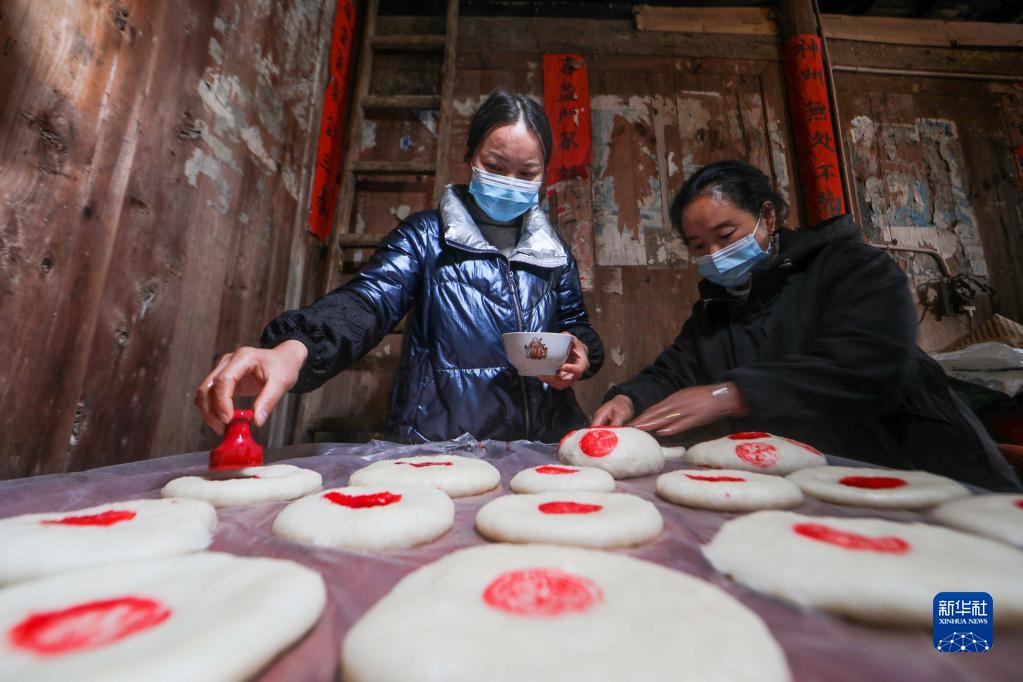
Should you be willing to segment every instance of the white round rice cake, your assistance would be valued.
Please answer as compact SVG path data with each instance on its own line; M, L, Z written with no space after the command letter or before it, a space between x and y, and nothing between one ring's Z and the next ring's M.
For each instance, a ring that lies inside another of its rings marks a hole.
M319 489L322 484L322 477L318 472L286 464L265 465L221 472L212 472L204 476L188 476L175 479L166 484L161 492L162 496L204 500L218 508L293 500Z
M408 574L349 630L342 646L342 678L348 682L415 680L422 682L497 682L586 680L591 682L633 680L656 682L685 678L707 682L783 681L791 679L783 652L759 617L721 589L698 578L621 554L553 546L491 545L460 550Z
M453 498L476 495L492 490L500 483L500 472L492 465L484 460L456 455L438 454L377 461L350 474L349 486L429 485L439 489Z
M671 446L669 447L662 447L662 453L666 461L667 460L679 460L683 459L687 449L683 446Z
M663 469L665 461L660 444L648 432L628 427L598 427L581 429L567 434L559 444L558 459L564 464L595 467L605 470L616 479L632 478L658 473Z
M258 558L241 558L221 553L202 553L118 564L115 571L105 565L24 583L0 591L0 680L67 681L114 681L247 680L302 636L318 620L327 600L321 575L292 561Z
M518 472L510 482L510 489L516 493L536 493L562 491L614 492L615 488L615 480L607 471L594 467L580 467L549 464L530 468Z
M505 495L489 502L480 509L476 517L476 527L482 535L494 541L516 543L546 543L603 549L638 545L656 539L663 527L663 520L660 513L653 504L637 496L620 493L571 492L554 492L534 494Z
M0 585L22 581L99 564L195 552L209 547L217 520L215 509L205 502L184 499L158 500L143 499L118 502L72 511L21 515L0 520Z
M832 466L825 468L800 470L789 475L788 479L800 487L805 493L834 504L891 509L919 509L971 494L967 488L954 480L924 471L908 471L873 468L845 467Z
M1009 493L985 494L957 499L943 503L933 511L932 518L944 525L971 533L985 536L1018 546L1023 546L1023 494Z
M365 551L380 551L406 549L432 541L449 530L454 522L454 503L446 494L430 485L403 486L344 487L319 492L291 503L278 514L271 529L274 535L307 545Z
M928 626L932 623L934 595L944 591L981 591L990 593L996 602L996 626L1023 622L1023 552L998 542L931 525L902 523L872 518L812 517L784 511L762 511L728 520L702 552L717 570L754 590L803 606L882 625Z
M683 459L688 464L713 468L734 469L777 475L784 475L803 468L827 465L827 461L821 452L809 445L791 439L762 432L738 432L725 437L693 445L685 453Z
M672 503L688 507L735 512L790 508L801 504L804 498L799 487L782 477L738 470L681 470L662 474L656 481L657 494Z

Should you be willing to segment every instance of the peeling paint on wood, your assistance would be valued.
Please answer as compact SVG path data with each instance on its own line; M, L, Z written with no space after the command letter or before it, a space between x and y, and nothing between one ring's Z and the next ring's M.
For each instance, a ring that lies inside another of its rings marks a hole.
M649 261L645 232L664 229L662 200L656 153L656 144L650 98L633 96L626 102L622 97L602 95L593 98L592 107L594 162L594 214L597 245L597 262L602 265L645 265Z
M987 277L987 265L977 229L977 221L966 184L959 138L954 121L918 117L913 124L889 123L878 125L867 116L861 115L851 120L849 131L857 188L868 233L873 240L909 246L924 246L936 249L947 259L960 265L959 271L980 277ZM915 258L916 277L937 278L935 263Z

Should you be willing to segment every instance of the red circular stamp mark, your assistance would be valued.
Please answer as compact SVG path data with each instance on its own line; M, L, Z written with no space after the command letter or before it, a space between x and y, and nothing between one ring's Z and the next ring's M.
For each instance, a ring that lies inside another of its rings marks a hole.
M560 475L575 474L579 473L579 469L574 469L551 465L544 465L536 468L535 470L538 474L549 475Z
M765 432L751 431L749 432L740 432L729 435L728 438L734 440L747 440L771 437L771 434Z
M396 461L395 464L403 464L411 466L415 468L422 468L436 466L453 466L453 462L448 461L434 462L414 462Z
M1019 507L1019 508L1023 509L1023 499L1019 499L1014 502L1015 506Z
M324 493L323 497L333 503L342 506L352 508L369 508L374 507L387 506L398 502L402 499L402 495L384 491L377 493L358 495L349 495L335 491Z
M603 593L597 584L590 579L551 568L535 568L510 571L502 574L492 581L483 592L483 601L490 606L513 615L542 617L554 617L572 613L582 613L603 600Z
M45 656L55 655L112 644L133 634L157 626L171 616L171 609L152 599L136 597L120 597L89 602L58 610L31 614L9 630L9 641L14 647Z
M571 501L553 501L538 505L538 510L545 514L587 514L597 512L603 509L602 505L573 502Z
M740 458L759 468L765 468L774 465L779 460L779 453L776 447L768 443L745 443L736 446L736 455Z
M87 515L69 516L58 519L46 520L40 521L44 525L98 526L109 526L134 519L137 515L135 511L127 510L108 510L100 513Z
M589 457L598 458L604 457L610 454L618 444L618 436L610 430L600 429L588 431L581 439L579 445L582 452Z
M699 475L686 473L683 475L693 480L709 482L746 482L746 479L737 476L721 475L717 476L709 475Z
M785 437L778 437L785 441L806 450L811 453L818 456L823 456L823 453L812 446L801 442L796 440Z
M858 533L842 530L818 523L801 523L793 525L793 530L800 535L814 540L831 544L850 550L862 550L894 554L905 554L911 549L911 545L903 539L893 536L870 537Z
M895 477L875 476L847 476L839 479L839 484L851 487L867 489L891 489L906 486L908 482L904 479Z

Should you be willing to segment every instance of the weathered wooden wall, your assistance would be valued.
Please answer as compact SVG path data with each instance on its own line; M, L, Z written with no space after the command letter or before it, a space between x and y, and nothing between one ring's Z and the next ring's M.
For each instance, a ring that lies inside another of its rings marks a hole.
M303 231L311 151L316 136L322 74L334 3L327 0L7 0L0 9L0 320L0 434L0 478L74 470L207 447L211 440L191 404L191 393L219 353L256 340L265 321L299 298L303 258L316 250Z
M1023 139L1023 80L1000 80L1007 76L1023 78L1023 54L1019 51L977 51L903 47L832 40L833 60L847 68L906 70L905 74L842 70L836 74L836 89L847 154L846 161L857 195L852 207L868 241L935 249L946 259L953 273L967 273L997 289L995 300L985 294L978 298L975 316L937 316L921 307L918 341L925 350L939 350L991 316L994 307L1011 319L1023 320L1023 177L1017 152ZM909 276L918 302L940 296L937 284L941 274L934 258L895 250L893 254ZM912 71L950 72L948 77L939 78L916 75Z
M574 389L585 409L594 410L608 386L634 375L673 339L697 297L695 270L669 228L665 209L671 196L698 166L727 157L745 158L765 170L794 202L790 226L800 226L800 209L778 40L775 35L702 35L660 31L637 32L630 22L462 17L461 25L450 175L453 181L466 182L470 173L461 160L469 117L482 98L497 85L515 88L542 99L543 53L583 53L589 67L594 155L590 180L572 207L592 216L595 260L593 290L585 294L590 313L607 347L604 371ZM997 288L1002 312L1020 320L1023 285L1023 231L1020 220L1023 150L1014 166L1012 149L1022 150L1020 87L1005 81L928 79L840 72L837 77L839 116L856 195L849 203L869 239L936 245L950 256L952 269L984 276ZM318 417L333 416L346 430L380 430L401 340L394 334L353 370L328 384L319 402ZM1019 51L925 48L832 41L832 61L850 67L913 69L1019 75ZM363 183L351 221L358 233L387 233L405 213L428 206L432 186L379 182ZM428 111L418 120L380 121L362 141L363 159L433 157L436 139ZM938 349L970 327L969 318L935 318L921 309L920 345ZM926 257L895 254L917 292L935 280L935 270ZM368 253L349 252L348 272L354 272ZM990 303L983 295L978 302L978 321L991 312ZM564 207L550 206L553 216Z
M503 85L543 99L543 53L578 52L586 55L590 77L594 158L583 201L591 203L595 265L592 291L586 293L587 306L609 354L602 373L574 389L586 410L594 409L609 386L638 372L676 335L697 296L695 268L688 262L684 245L671 233L666 211L672 195L696 167L721 158L744 157L765 170L796 203L779 49L774 38L637 33L627 21L462 17L459 28L459 45L449 175L453 182L467 182L471 172L462 160L471 112L492 89ZM400 349L400 337L392 334L363 362L325 386L312 419L330 417L329 422L344 430L373 431L383 428L392 376ZM430 182L401 184L376 177L360 185L351 222L356 233L387 233L406 213L430 206ZM437 142L430 112L421 112L419 119L372 121L362 142L362 160L433 158ZM368 254L349 250L347 272L353 272ZM408 86L389 82L394 94L408 94ZM409 31L429 27L388 21Z

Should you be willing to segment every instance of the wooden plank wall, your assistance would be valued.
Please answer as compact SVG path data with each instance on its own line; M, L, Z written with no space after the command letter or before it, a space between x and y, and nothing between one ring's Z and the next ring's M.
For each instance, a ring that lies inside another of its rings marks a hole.
M107 1L8 0L0 11L0 314L0 384L0 478L81 469L208 447L212 440L191 404L191 392L221 352L256 341L263 323L286 306L289 273L301 272L302 260L319 252L302 229L322 84L321 63L327 52L334 3L327 0L137 0Z

